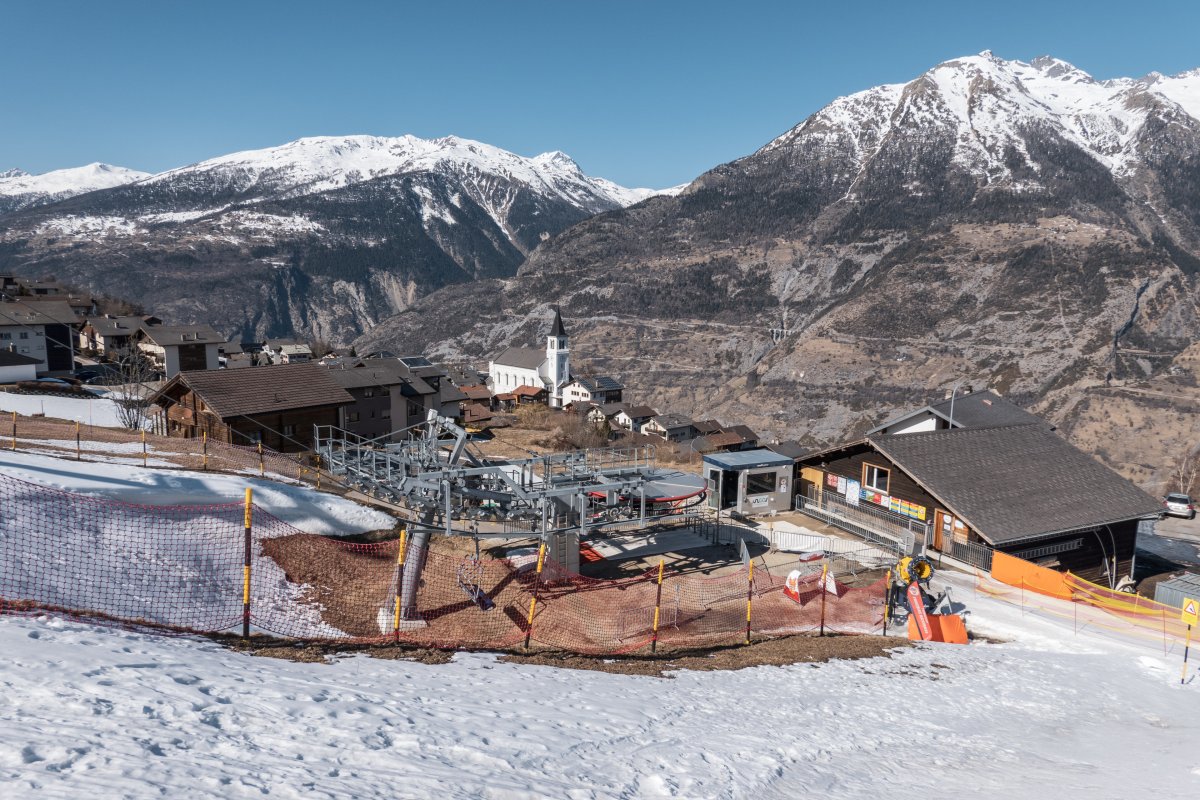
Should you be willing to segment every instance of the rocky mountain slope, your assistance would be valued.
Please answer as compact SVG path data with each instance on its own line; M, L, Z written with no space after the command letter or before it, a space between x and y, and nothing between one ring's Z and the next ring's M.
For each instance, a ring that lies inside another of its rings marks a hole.
M897 410L942 394L960 378L1013 395L1059 422L1071 436L1084 406L1103 407L1102 397L1156 380L1188 381L1189 371L1173 363L1199 334L1196 279L1200 269L1200 73L1098 81L1060 60L1007 61L986 53L943 63L905 84L882 86L836 100L754 154L701 175L682 193L593 217L545 243L532 253L515 278L458 286L435 293L362 337L359 346L430 352L448 358L484 358L508 343L535 339L552 303L560 303L574 331L576 358L590 355L593 368L623 376L635 395L670 410L745 421L782 437L817 443L852 435ZM1169 456L1131 444L1100 454L1128 474L1149 481Z
M260 336L296 334L343 342L435 289L463 281L511 276L537 243L594 214L623 207L654 194L585 175L574 161L559 151L527 159L486 144L452 137L433 140L352 136L303 139L270 149L237 153L57 201L15 204L6 214L0 206L0 271L35 276L48 275L145 304L161 316L180 321L206 321L225 332Z

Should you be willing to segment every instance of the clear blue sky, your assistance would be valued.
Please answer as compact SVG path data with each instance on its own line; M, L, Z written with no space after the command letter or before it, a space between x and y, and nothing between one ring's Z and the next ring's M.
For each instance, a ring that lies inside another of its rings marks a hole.
M16 165L34 173L98 160L153 172L238 150L276 145L302 136L359 133L432 137L451 134L482 140L527 156L558 148L573 156L587 172L633 186L664 186L685 182L712 166L749 153L836 97L880 83L907 81L942 60L990 49L1005 58L1062 57L1099 78L1160 72L1173 73L1200 66L1200 3L1194 2L933 2L605 2L492 0L488 2L227 2L0 0L0 170Z

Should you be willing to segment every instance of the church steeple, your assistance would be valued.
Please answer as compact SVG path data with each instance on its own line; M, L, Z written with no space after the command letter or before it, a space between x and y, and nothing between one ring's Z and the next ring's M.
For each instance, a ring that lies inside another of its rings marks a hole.
M559 308L555 307L555 314L549 335L553 337L559 337L566 338L567 336Z

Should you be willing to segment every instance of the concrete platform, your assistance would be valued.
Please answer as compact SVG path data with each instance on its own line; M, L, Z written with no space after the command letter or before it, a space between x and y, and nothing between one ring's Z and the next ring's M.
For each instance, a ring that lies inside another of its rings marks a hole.
M590 540L587 544L604 559L613 561L629 559L640 559L653 555L681 552L710 546L710 541L686 529L660 532L647 535L640 535Z

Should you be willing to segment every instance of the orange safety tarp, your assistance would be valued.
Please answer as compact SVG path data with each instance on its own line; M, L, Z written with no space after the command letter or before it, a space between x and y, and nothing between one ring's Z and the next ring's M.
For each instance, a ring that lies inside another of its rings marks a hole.
M932 635L930 641L960 644L968 644L967 632L961 616L956 614L942 615L931 614L927 615ZM915 641L921 641L921 635L914 619L910 614L908 621L908 639Z
M993 556L991 575L995 580L1006 584L1060 599L1071 600L1073 596L1072 588L1068 583L1064 573L1042 567L1011 555L996 551Z

